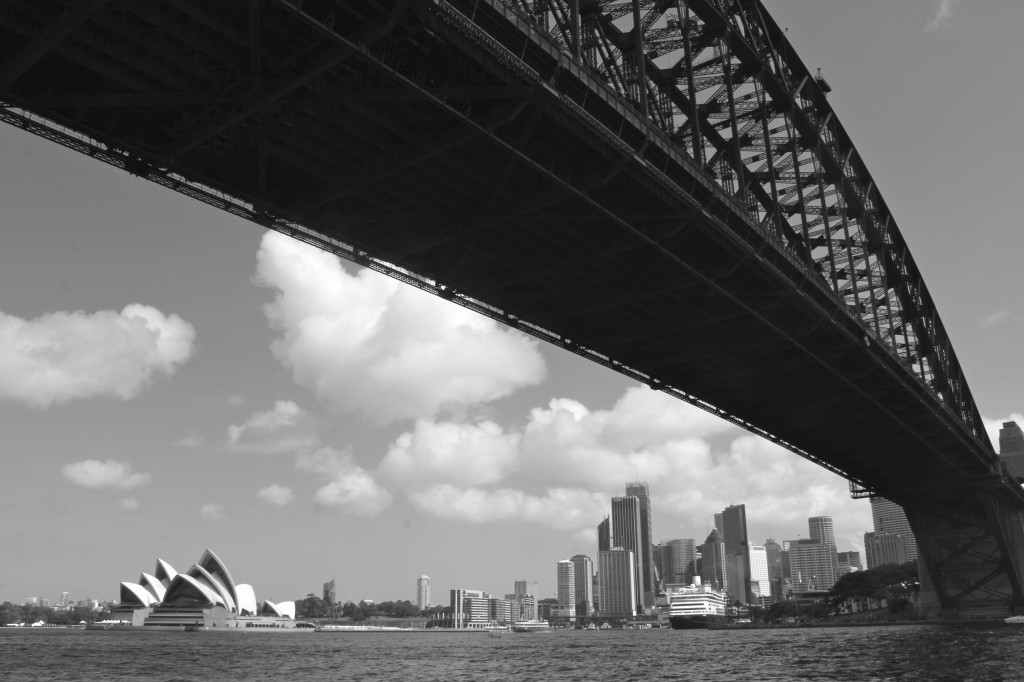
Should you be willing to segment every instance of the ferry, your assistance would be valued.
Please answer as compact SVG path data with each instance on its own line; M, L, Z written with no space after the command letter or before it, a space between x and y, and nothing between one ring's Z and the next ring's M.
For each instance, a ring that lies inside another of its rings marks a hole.
M551 631L551 626L547 621L539 620L533 620L529 621L521 621L517 622L512 625L512 630L518 633Z
M717 625L725 621L726 611L726 595L720 591L701 585L698 577L694 584L687 587L673 588L667 594L669 609L669 619L672 629L689 629L706 628L712 625Z

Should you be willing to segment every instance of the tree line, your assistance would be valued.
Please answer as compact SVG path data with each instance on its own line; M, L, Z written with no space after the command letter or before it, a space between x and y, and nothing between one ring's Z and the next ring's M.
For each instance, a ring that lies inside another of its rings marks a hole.
M109 611L98 611L82 606L76 606L69 609L57 609L52 607L29 604L23 605L14 604L9 601L4 601L0 606L0 625L23 624L30 624L42 621L47 624L58 625L78 624L82 622L89 623L109 617Z

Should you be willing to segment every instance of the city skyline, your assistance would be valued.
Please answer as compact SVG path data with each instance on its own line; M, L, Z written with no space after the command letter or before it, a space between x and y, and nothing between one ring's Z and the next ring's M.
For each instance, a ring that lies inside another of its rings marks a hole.
M839 549L863 550L863 534L872 527L868 502L849 499L843 480L744 431L574 356L517 335L289 242L266 237L260 228L4 125L0 129L3 248L0 252L0 329L67 341L77 363L44 365L62 380L47 384L29 379L39 367L0 344L0 427L5 433L0 478L14 483L0 501L0 544L18 563L0 567L0 599L55 598L63 591L104 600L116 597L118 581L159 551L174 565L188 563L196 545L215 546L227 563L252 573L235 577L289 598L320 591L324 580L336 577L339 600L410 598L414 575L430 574L436 595L484 579L496 594L523 575L539 580L542 598L553 594L552 559L595 552L595 528L626 480L650 480L657 521L653 541L707 537L714 511L742 501L749 511L749 538L805 538L808 516L832 515ZM1021 97L992 69L1024 8L983 6L953 13L930 30L930 3L887 5L885 22L871 5L841 2L825 11L811 0L769 0L766 5L810 68L821 67L833 88L828 98L870 169L927 280L994 443L1001 422L1021 416L1024 371L1015 364L1024 322L1016 257L1024 238L1015 227L1016 142L948 134L976 116L977 101L1012 112ZM511 541L529 546L497 569L488 560ZM372 320L379 335L329 334ZM290 551L267 557L266 547L302 547L300 562ZM950 173L950 159L986 173ZM380 555L352 559L369 542ZM72 572L67 557L90 557ZM407 574L401 570L410 555L419 561Z

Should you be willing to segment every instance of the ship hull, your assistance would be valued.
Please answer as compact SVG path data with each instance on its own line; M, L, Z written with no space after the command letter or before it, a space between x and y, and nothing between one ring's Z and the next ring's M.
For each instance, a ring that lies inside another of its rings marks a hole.
M669 619L672 629L704 629L724 622L724 617L720 616L706 615L696 615L692 616L673 616Z

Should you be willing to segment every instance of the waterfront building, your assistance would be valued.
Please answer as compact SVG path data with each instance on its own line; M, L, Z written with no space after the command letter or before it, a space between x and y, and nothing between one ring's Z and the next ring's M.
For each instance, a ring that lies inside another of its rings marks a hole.
M888 564L903 564L910 560L905 536L901 533L895 532L869 532L864 535L865 549L867 568L871 569Z
M640 499L635 496L625 496L623 497L613 497L611 501L611 548L622 548L632 552L635 565L635 573L638 581L635 601L638 606L644 605L642 578L645 570L641 548Z
M832 546L815 539L801 539L789 542L789 553L792 590L796 595L810 591L827 591L835 585L836 577Z
M696 561L697 549L694 539L673 539L662 543L662 557L663 567L662 571L663 581L666 585L690 585L696 575Z
M750 579L752 602L763 606L766 600L770 600L772 594L771 583L769 574L766 548L762 546L750 545L749 550L751 578Z
M336 594L335 581L333 578L332 580L323 584L323 601L330 606L336 603Z
M514 623L524 621L533 621L538 619L537 601L535 595L514 593L512 594L506 594L505 598L509 603L511 611L511 622Z
M639 548L640 558L638 565L638 572L642 585L643 605L646 610L654 607L658 586L658 576L653 554L653 515L648 484L644 482L627 483L625 488L626 496L632 496L637 498L639 502L640 536Z
M915 561L917 557L917 543L908 520L901 506L889 500L879 497L872 497L870 501L875 534L884 533L894 533L902 536L905 549L906 561ZM873 567L869 561L869 568Z
M600 612L601 617L635 617L637 585L636 564L632 551L624 548L613 548L598 553L599 596Z
M572 560L562 560L557 563L557 574L556 581L557 589L558 609L562 614L572 618L576 616L576 584L575 580L576 568Z
M725 589L729 603L737 600L743 603L751 603L749 542L748 541L745 511L745 504L728 506L722 513L723 531L723 541L725 549Z
M1010 475L1019 482L1024 482L1024 433L1016 422L1010 421L1003 423L999 433L999 457Z
M491 627L496 624L508 624L514 621L514 616L519 613L518 606L513 604L513 599L494 597L481 590L459 589L451 589L450 594L450 606L453 614L452 627L459 628L482 629Z
M416 604L418 609L423 610L429 607L431 603L430 577L426 575L421 575L417 578L416 585Z
M700 546L701 562L701 568L700 575L703 583L717 590L726 591L725 548L719 531L714 527L707 537L704 544Z
M593 588L593 579L594 569L592 560L587 556L579 554L573 556L570 560L574 565L575 610L576 615L585 617L593 614L594 607Z

